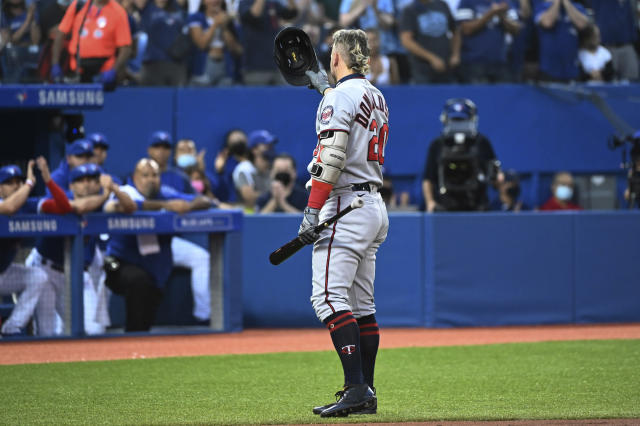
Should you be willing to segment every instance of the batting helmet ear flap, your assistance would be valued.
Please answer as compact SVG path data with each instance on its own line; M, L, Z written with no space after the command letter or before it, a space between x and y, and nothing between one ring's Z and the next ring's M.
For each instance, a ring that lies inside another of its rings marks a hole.
M309 37L302 29L295 27L286 27L278 33L274 41L274 60L284 78L289 84L297 86L307 86L311 83L305 73L308 70L319 72L319 67L317 57L314 49Z

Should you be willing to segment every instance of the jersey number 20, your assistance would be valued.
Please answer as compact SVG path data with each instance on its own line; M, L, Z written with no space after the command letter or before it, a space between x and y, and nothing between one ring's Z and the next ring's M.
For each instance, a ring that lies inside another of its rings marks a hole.
M377 161L380 165L384 165L384 152L388 137L389 129L387 122L378 130L378 126L377 122L374 118L370 123L369 130L375 133L370 140L368 144L368 161Z

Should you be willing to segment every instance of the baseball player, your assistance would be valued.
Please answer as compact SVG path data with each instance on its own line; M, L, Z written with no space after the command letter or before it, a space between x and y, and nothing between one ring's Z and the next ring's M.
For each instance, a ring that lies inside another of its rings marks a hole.
M298 234L305 243L313 245L313 277L311 301L317 316L327 327L343 367L345 384L344 389L336 393L337 403L313 408L313 412L323 417L344 416L351 414L375 414L377 409L377 398L373 387L374 367L379 341L379 330L375 316L374 291L375 261L377 249L386 237L389 224L385 205L378 191L382 184L382 167L389 129L387 104L381 92L363 77L369 70L369 50L366 33L361 30L340 30L334 34L330 68L331 77L338 83L332 90L325 72L306 71L311 83L323 96L317 111L316 126L318 140L309 169L311 176L310 196ZM318 234L313 230L315 226L348 206L356 196L364 199L364 206L345 216Z
M83 214L101 210L108 213L132 213L137 208L133 200L114 183L108 175L103 175L100 167L92 163L87 163L74 168L69 172L70 187L71 191L68 195L71 208L65 211L41 208L44 213L64 214L72 211L77 214ZM64 238L49 237L39 239L26 261L27 265L33 266L38 265L46 272L49 283L55 291L55 300L56 310L60 318L64 317L65 308L64 297L65 276L64 271ZM109 320L106 310L106 293L98 292L101 283L96 283L89 272L96 251L97 237L93 236L84 240L84 270L83 277L84 329L87 334L99 334L104 333ZM61 328L61 324L53 329L58 332L55 328Z
M44 271L38 266L31 267L13 263L17 253L20 241L16 239L0 239L0 294L21 293L9 318L2 326L2 335L20 334L35 311L37 316L37 329L38 335L49 335L53 333L47 327L55 321L54 300L54 294L52 290L47 284L47 277ZM36 213L39 205L43 204L39 198L27 198L36 181L33 169L35 163L33 160L28 163L26 180L19 167L14 165L5 166L0 169L0 214L11 215L17 213ZM48 166L44 157L38 157L37 162L46 186L53 195L52 203L68 204L64 193L50 177Z

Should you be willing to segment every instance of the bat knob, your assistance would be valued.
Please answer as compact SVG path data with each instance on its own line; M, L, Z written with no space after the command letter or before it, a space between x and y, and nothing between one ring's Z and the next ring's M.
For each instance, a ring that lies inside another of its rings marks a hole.
M364 201L362 198L358 197L357 197L350 203L351 208L355 209L360 208L364 206Z

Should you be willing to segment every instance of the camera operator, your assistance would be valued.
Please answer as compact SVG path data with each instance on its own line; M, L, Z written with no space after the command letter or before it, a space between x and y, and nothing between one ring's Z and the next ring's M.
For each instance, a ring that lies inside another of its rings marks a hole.
M488 199L487 190L489 182L494 184L501 174L494 150L487 137L478 132L478 119L477 108L471 100L462 98L454 98L447 101L440 116L443 127L443 133L431 142L423 175L422 187L427 212L442 211L483 211L488 209Z

